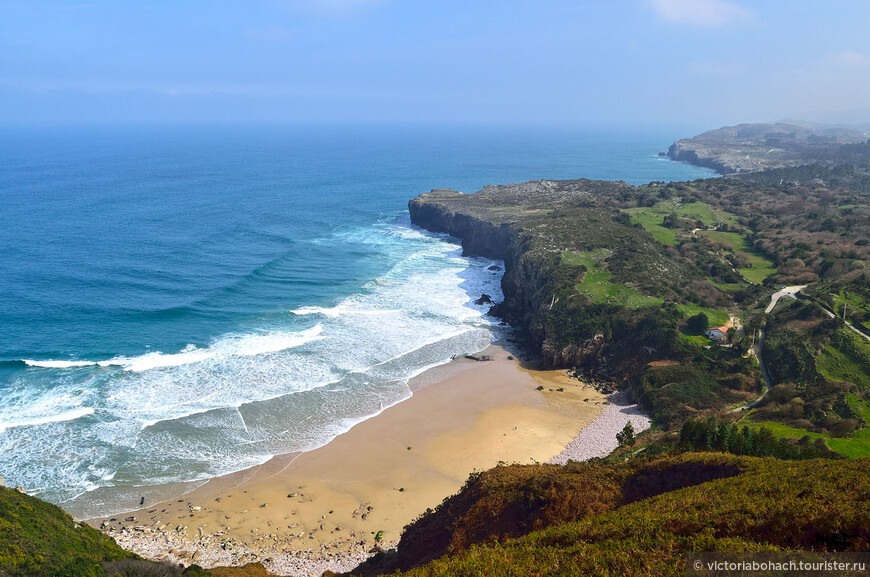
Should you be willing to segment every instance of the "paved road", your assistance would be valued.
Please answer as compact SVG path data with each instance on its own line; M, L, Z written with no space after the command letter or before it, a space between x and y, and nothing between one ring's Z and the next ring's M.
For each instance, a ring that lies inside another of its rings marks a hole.
M859 329L850 323L845 321L846 326L850 329L857 334L870 341L870 337ZM835 317L834 313L825 307L820 305L822 309L829 317L833 318Z
M731 410L732 413L738 412L752 408L758 404L764 397L770 389L772 381L770 377L766 366L763 361L762 355L765 332L762 328L759 340L755 346L750 352L757 360L762 377L763 391L760 397L746 404ZM796 298L797 293L807 285L796 285L786 287L772 295L770 304L765 310L765 314L769 314L781 298L787 296L791 298Z
M771 385L771 380L766 366L763 362L762 356L763 344L765 333L762 328L760 339L756 345L750 352L757 359L762 376L764 390L761 396L753 401L729 411L733 413L749 409L755 406L762 400L769 390ZM796 285L787 287L773 294L771 298L771 302L765 310L766 315L770 313L781 298L785 296L796 298L797 293L807 285ZM850 323L846 322L845 325L857 334L870 341L870 337L855 327ZM820 304L821 309L830 317L834 318L834 313L830 310Z
M765 314L769 314L773 309L781 297L787 296L793 298L797 298L795 294L808 285L796 285L794 286L789 286L773 294L771 298L771 302L765 310Z

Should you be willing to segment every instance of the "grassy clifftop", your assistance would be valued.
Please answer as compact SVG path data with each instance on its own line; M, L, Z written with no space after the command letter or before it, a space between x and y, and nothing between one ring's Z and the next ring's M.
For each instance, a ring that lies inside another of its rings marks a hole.
M700 238L693 239L692 251L682 254L656 239L643 225L632 221L631 209L650 192L619 182L573 180L569 181L542 181L487 187L472 196L448 190L437 190L410 201L411 218L417 225L461 237L466 253L504 258L507 266L503 284L505 301L496 307L496 313L522 328L534 350L540 352L544 367L577 367L587 378L634 387L637 398L662 427L669 427L696 413L739 404L757 396L760 386L757 371L736 349L705 348L706 341L685 327L689 317L705 311L714 319L727 319L729 310L736 306L735 294L715 285L732 280L731 265ZM670 196L682 203L681 190L664 189L653 192L657 201Z
M653 182L636 188L625 183L581 180L531 182L487 187L473 195L439 189L409 202L413 223L460 237L466 253L505 258L504 300L494 312L521 328L544 366L576 368L585 379L629 387L660 429L674 429L687 419L736 408L763 394L758 367L748 353L765 327L769 330L769 369L775 384L790 380L797 391L810 390L819 378L846 383L812 415L816 425L850 418L861 424L867 421L849 414L844 394L867 388L868 343L831 321L832 337L793 347L788 343L803 341L809 327L796 322L800 339L786 338L781 315L764 312L779 285L807 285L804 291L824 318L823 306L870 334L870 295L867 291L867 275L870 268L870 211L867 193L850 178L833 181L780 178L772 185L758 172L756 180L716 178L680 183ZM712 345L703 335L703 327L736 324L724 347Z

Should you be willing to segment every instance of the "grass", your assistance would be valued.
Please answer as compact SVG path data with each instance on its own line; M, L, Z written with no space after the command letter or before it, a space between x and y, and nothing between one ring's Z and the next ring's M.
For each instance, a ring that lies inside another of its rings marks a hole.
M646 230L651 233L656 240L666 245L675 246L678 235L683 231L662 226L662 221L666 215L673 213L685 218L700 221L707 226L714 226L720 223L737 224L737 217L730 213L714 209L704 202L697 202L682 204L674 200L669 200L657 203L654 207L642 207L626 209L623 211L631 216L632 224L640 224Z
M681 334L680 337L685 340L699 346L705 346L710 344L712 342L707 337L699 335L687 335Z
M673 246L677 244L676 240L679 232L678 230L662 226L662 220L667 213L657 212L650 208L633 208L624 210L631 216L632 224L640 224L646 230L659 242L666 245Z
M854 433L852 437L846 438L835 438L825 434L813 432L804 429L793 427L777 422L756 422L744 417L739 424L744 425L754 430L764 427L770 430L776 438L790 438L799 439L808 435L811 439L822 438L830 449L850 459L870 457L870 428L864 428Z
M860 326L858 328L870 329L870 322L858 323L853 322L850 312L854 313L854 311L858 310L870 312L870 303L862 295L851 292L847 292L846 289L841 287L838 294L831 293L834 303L834 310L838 317L842 317L844 303L847 304L847 320Z
M579 293L583 295L590 301L597 304L608 303L618 304L630 308L636 308L660 305L664 300L660 298L647 296L635 289L625 285L611 282L612 275L607 269L605 258L611 253L607 251L585 252L578 252L566 251L562 257L563 262L574 265L582 265L588 268L581 283L576 286Z
M809 430L794 427L778 422L766 421L758 422L745 418L738 423L744 425L753 430L758 430L762 428L768 428L776 438L794 438L799 439L808 436L813 439L819 438L830 439L829 435L808 431Z
M746 286L744 283L736 282L738 283L728 283L718 282L712 279L708 279L713 285L722 290L728 292L735 292Z
M849 458L863 458L870 457L870 428L866 428L855 432L852 438L832 438L827 441L828 446L833 450Z
M123 550L108 536L86 525L76 523L70 515L56 506L7 488L0 487L0 575L8 576L41 575L103 575L100 562L136 558L133 554Z
M677 308L688 318L702 312L706 314L709 320L710 327L713 327L725 325L729 320L729 313L726 311L715 309L704 308L693 304L687 304L683 305L677 305Z
M866 425L870 426L870 405L853 394L846 394L846 400L848 404L858 415L862 419Z
M743 254L752 263L750 267L738 269L741 275L748 280L756 284L760 284L768 277L776 273L776 268L773 262L757 252L749 242L744 234L733 232L711 231L701 231L701 233L707 236L714 241L731 247L736 253Z
M834 333L829 341L816 358L816 366L820 373L829 380L853 383L863 390L870 389L870 343L858 335L847 329L841 329Z

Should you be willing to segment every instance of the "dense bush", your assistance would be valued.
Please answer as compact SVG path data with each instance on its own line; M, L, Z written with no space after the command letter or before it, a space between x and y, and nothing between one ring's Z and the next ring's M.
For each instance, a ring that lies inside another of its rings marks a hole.
M815 460L787 461L720 454L688 453L682 455L616 464L593 462L564 467L564 474L603 479L623 495L619 503L569 522L560 522L517 538L478 542L453 549L422 566L410 570L407 574L416 576L479 575L684 575L686 554L696 551L867 551L870 540L870 460ZM511 482L500 486L493 485L485 498L492 500L499 493L504 493L506 502L522 501L527 494ZM442 517L443 530L449 533L456 517ZM601 484L591 487L590 500L600 494ZM370 564L365 572L353 572L372 575L380 572ZM572 490L582 499L582 486L574 485ZM398 551L407 546L404 535ZM470 490L468 486L457 497Z

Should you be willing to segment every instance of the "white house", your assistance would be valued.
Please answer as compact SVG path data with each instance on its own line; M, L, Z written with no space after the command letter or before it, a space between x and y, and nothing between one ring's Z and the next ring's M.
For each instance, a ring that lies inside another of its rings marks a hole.
M722 325L724 326L715 327L711 328L705 332L705 336L710 339L720 343L727 341L727 332L730 327Z

